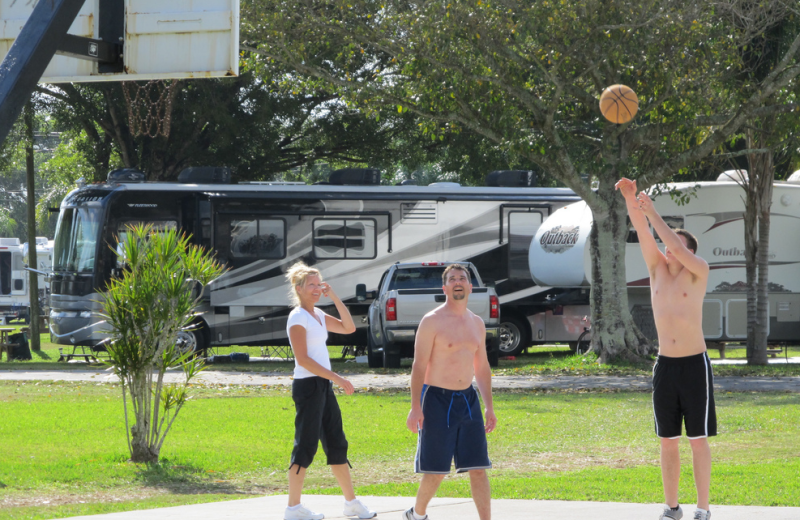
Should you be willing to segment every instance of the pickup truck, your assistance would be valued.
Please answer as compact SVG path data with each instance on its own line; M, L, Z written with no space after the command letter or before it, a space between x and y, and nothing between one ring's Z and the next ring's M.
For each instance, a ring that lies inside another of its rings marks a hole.
M446 301L442 286L442 275L449 262L395 263L383 274L377 290L367 293L365 284L357 284L356 296L359 301L365 301L368 296L374 298L368 310L367 345L368 362L370 367L400 368L401 357L413 357L416 331L423 316ZM483 319L486 326L487 355L491 366L497 366L499 353L499 301L493 288L484 286L474 266L468 262L459 262L469 270L473 288L468 301L468 308Z

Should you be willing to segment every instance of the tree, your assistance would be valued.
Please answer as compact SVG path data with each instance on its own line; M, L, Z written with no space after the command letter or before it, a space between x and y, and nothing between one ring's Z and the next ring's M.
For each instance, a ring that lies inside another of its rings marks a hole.
M191 351L182 351L178 342L179 334L190 326L201 298L200 289L218 277L224 270L201 247L191 245L188 237L179 235L176 230L154 232L152 226L138 226L130 230L122 243L118 258L125 265L120 276L112 279L103 295L104 317L111 330L107 345L112 369L121 382L126 428L131 458L135 462L157 462L162 445L171 427L188 398L187 385L202 369L202 360ZM181 367L185 377L184 383L165 385L164 376L167 369ZM128 393L133 411L133 425L128 428Z
M231 167L237 180L271 180L276 174L295 168L309 167L320 161L341 164L387 166L397 161L423 160L442 144L417 138L416 121L412 117L388 110L376 117L368 117L340 101L337 95L323 89L294 89L284 84L285 71L272 67L260 67L257 73L243 69L241 76L234 78L185 80L178 83L170 109L170 136L133 135L128 116L128 99L135 97L134 88L145 88L147 84L123 85L118 83L68 84L39 87L51 115L75 135L83 135L79 149L95 169L91 180L102 181L112 167L135 167L145 172L149 180L174 181L182 169L189 166L225 165ZM128 90L127 100L123 88Z
M621 358L636 360L653 351L630 318L625 280L624 245L628 230L625 205L612 186L623 175L638 180L641 189L663 181L707 156L734 134L772 95L791 84L800 72L800 35L796 34L779 62L742 104L727 88L731 75L740 73L743 66L738 48L757 32L756 27L736 38L722 13L739 0L697 4L680 0L600 0L527 2L514 0L372 2L368 0L346 2L269 0L242 4L244 48L268 63L294 67L306 84L332 87L351 103L370 111L388 105L414 114L425 122L422 131L438 137L468 129L499 150L524 159L580 194L593 211L594 224L591 236L593 346L603 362ZM629 84L640 96L639 118L622 126L608 123L599 114L598 97L611 84ZM769 4L780 4L798 10L790 0L764 0ZM598 183L596 191L583 179L586 172Z

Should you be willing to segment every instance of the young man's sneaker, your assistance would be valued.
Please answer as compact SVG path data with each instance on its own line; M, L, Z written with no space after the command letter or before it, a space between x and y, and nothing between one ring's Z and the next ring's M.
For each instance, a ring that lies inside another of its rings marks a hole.
M403 513L403 517L402 515L403 520L417 520L417 515L415 515L413 507L411 507ZM428 517L426 514L423 518L423 519L427 519Z
M308 509L301 504L299 506L291 508L287 507L285 511L284 520L321 520L324 518L324 514L320 513L316 513Z
M693 520L710 520L711 516L710 511L703 510L698 508L699 509L696 509L694 513Z
M343 514L346 516L350 517L354 516L360 519L369 519L374 517L378 514L374 511L370 510L362 503L357 499L355 499L351 502L345 502Z
M665 505L664 509L659 518L659 520L680 520L683 516L682 508L679 505L676 511L672 509L667 505Z

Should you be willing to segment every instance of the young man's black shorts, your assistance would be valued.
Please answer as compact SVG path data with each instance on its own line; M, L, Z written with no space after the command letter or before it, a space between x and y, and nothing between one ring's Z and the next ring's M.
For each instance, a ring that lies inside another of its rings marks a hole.
M320 377L293 379L292 394L296 409L294 446L291 457L290 467L296 464L303 468L309 467L313 460L320 441L327 458L327 465L335 465L349 463L347 457L348 443L343 431L342 416L330 380Z
M686 435L689 439L709 437L717 435L717 427L713 388L713 375L709 358L705 352L700 354L677 358L659 356L653 370L653 402L656 434L660 437L673 439L682 436L682 423L685 423Z
M422 429L419 433L415 465L415 473L449 474L454 460L457 472L492 468L488 453L486 435L480 403L477 393L472 386L460 391L450 390L434 386L424 385L421 398L422 410L424 419Z

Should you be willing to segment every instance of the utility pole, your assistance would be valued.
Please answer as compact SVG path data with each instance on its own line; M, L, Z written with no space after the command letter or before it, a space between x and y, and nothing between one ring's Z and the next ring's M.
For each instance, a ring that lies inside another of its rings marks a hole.
M38 270L38 260L36 238L36 214L34 156L34 110L32 101L28 101L24 108L24 119L26 135L26 166L27 188L27 213L28 253L28 262L31 269ZM29 309L31 348L35 350L40 350L40 317L41 311L39 307L38 272L29 270Z

